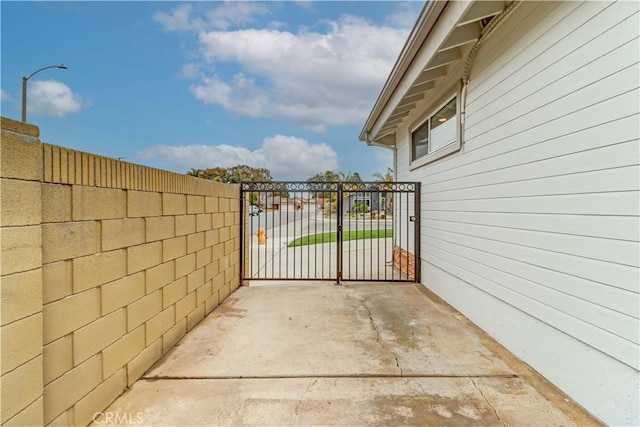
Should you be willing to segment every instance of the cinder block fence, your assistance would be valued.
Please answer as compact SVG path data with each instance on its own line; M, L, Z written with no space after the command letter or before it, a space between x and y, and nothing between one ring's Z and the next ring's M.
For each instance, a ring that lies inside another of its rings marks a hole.
M137 379L181 338L239 286L239 188L41 143L38 127L3 118L0 151L1 250L0 267L1 372L0 419L1 425L86 425Z

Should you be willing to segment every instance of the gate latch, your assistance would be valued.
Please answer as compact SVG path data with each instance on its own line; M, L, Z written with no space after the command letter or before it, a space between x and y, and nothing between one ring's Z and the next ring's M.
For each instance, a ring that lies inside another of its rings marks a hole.
M410 216L409 220L411 221L409 222L415 222L417 221L417 217L415 216Z

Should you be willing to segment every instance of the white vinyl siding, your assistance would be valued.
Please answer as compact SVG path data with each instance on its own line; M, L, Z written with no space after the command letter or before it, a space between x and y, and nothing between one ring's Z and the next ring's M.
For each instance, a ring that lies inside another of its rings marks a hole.
M578 390L571 372L560 367L572 365L569 358L586 358L574 366L602 359L598 356L562 352L583 343L618 362L620 373L626 369L636 375L626 383L636 383L640 360L639 344L640 214L639 75L638 2L522 2L480 49L470 73L462 151L410 171L409 167L410 145L409 127L398 133L398 179L422 181L421 229L423 282L461 310L515 352L608 423L623 424L637 420L637 390L625 390L623 381L608 388L622 387L617 396L601 396L591 372L582 372L585 390ZM505 312L519 312L538 321L539 337L562 331L566 341L547 342L534 335L525 343L518 335L518 319L492 319L493 309L469 308L471 295L477 300L478 289L493 304L505 304Z

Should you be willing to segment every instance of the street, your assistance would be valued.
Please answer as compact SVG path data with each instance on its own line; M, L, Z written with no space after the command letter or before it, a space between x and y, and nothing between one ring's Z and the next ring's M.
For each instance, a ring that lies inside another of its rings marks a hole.
M327 233L337 233L338 223L336 216L325 217L325 211L306 205L302 210L286 209L263 212L252 217L246 213L244 235L245 233L247 275L254 278L299 278L316 279L336 277L338 265L337 245L334 239L332 243L289 246L295 239L302 239L306 236ZM345 242L342 248L343 278L373 279L377 278L400 279L400 273L393 271L389 262L392 258L393 248L392 237L380 238L378 234L351 240L346 233L370 230L393 230L393 218L383 219L345 215L342 219ZM259 229L264 229L264 241L260 242Z
M263 211L259 215L251 216L247 215L247 219L245 223L245 232L255 236L260 228L265 228L267 238L271 237L282 238L294 238L312 234L319 234L337 231L337 220L334 216L325 218L324 211L311 205L297 211L292 207L276 210ZM344 231L354 231L376 229L392 229L392 219L384 219L358 218L346 216L342 219Z

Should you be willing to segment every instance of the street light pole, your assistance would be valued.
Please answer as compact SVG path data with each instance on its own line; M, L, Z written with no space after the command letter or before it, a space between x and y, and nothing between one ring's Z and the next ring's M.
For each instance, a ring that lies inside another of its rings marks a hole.
M27 114L27 81L36 74L44 70L52 68L67 69L67 67L62 64L58 65L47 66L42 68L35 71L26 77L22 77L22 122L26 122Z

